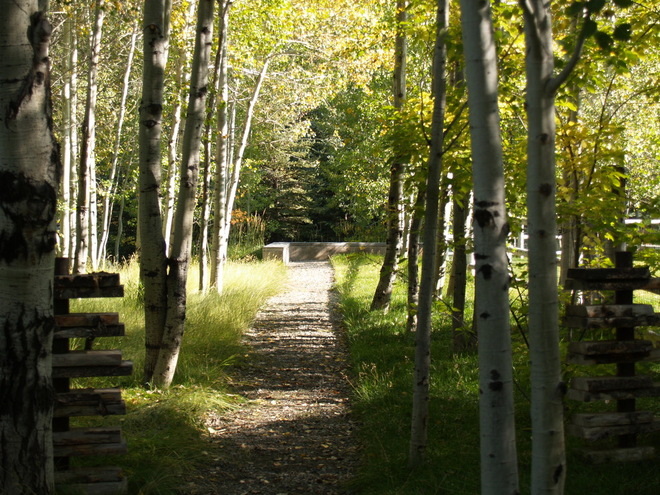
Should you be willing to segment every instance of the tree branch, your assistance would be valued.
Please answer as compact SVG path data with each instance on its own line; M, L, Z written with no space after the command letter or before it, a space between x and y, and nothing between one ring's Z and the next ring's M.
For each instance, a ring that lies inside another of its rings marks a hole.
M546 85L546 92L549 94L554 94L558 89L568 78L575 68L581 56L582 52L587 36L587 25L590 20L590 14L588 11L585 15L584 19L573 53L561 72L556 76L549 80Z

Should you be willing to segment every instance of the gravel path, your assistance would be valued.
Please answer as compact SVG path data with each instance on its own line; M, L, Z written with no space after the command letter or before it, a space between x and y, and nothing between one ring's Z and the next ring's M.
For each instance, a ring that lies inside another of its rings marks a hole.
M358 461L349 408L349 388L345 373L346 353L332 315L332 268L328 262L302 262L289 264L289 282L287 290L271 299L244 338L252 355L244 364L231 371L239 393L250 400L246 406L227 415L210 419L208 426L218 453L202 486L196 483L197 493L286 495L303 494L350 494L345 485Z

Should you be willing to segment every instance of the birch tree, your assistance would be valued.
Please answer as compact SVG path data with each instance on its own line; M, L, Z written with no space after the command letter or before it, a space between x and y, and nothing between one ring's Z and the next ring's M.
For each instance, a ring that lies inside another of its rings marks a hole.
M144 289L145 331L145 346L144 383L149 385L152 381L164 329L167 304L166 278L167 272L165 246L163 235L160 205L161 171L161 142L163 109L164 72L166 67L171 4L169 0L146 0L144 6L143 33L143 82L140 108L139 145L139 231L140 253L140 276Z
M191 255L193 220L195 208L200 159L201 140L206 110L206 99L208 92L208 78L213 31L213 23L215 0L201 0L198 4L198 15L187 115L182 146L182 157L180 173L180 182L171 251L168 261L169 271L167 282L167 294L168 300L167 317L153 378L154 385L167 389L172 382L181 347L185 323L186 295L186 287L188 271Z
M213 206L214 220L211 232L210 284L219 294L223 291L223 271L226 259L226 251L228 231L226 227L227 219L227 201L228 167L230 160L230 149L229 114L228 110L229 102L228 66L228 42L229 16L232 0L227 0L223 3L219 26L219 67L217 83L218 89L218 98L216 116L216 151L215 155L216 165Z
M402 156L394 156L390 168L390 178L387 205L387 231L386 250L378 282L371 305L371 310L385 310L389 309L393 287L398 269L398 259L401 253L403 237L402 224L403 178L405 166ZM406 98L406 76L407 42L405 31L408 17L407 9L408 5L407 0L396 0L396 17L397 23L395 43L395 61L393 83L393 105L398 110L402 110Z
M95 20L90 42L90 52L88 72L87 94L82 128L80 158L78 173L78 190L76 226L76 244L74 270L77 273L84 273L90 256L90 236L96 236L95 229L90 229L90 218L96 215L95 209L90 211L92 199L96 194L91 192L95 187L95 182L92 175L95 164L96 109L98 89L98 66L101 43L103 22L105 15L105 0L100 0L96 3L95 12ZM92 259L96 260L96 253L92 252Z
M481 458L481 495L519 494L514 414L511 341L510 334L508 289L509 279L506 245L508 227L505 198L502 144L498 104L498 79L496 46L489 2L478 0L461 0L461 19L467 80L474 191L475 317L477 322L479 365L479 394Z
M413 397L409 461L412 467L423 459L426 450L428 431L428 409L430 378L430 345L432 306L435 287L437 237L440 211L439 207L444 135L444 125L446 98L446 64L447 50L445 41L449 22L449 0L438 0L436 23L437 27L433 71L433 94L435 99L432 121L431 140L426 191L426 212L424 220L424 235L423 240L425 248L422 260L422 269L418 302L413 390Z
M527 216L529 243L529 282L528 287L532 401L531 409L532 429L532 494L563 494L566 474L563 416L563 396L566 388L562 380L559 344L559 317L555 199L556 195L555 158L555 97L557 89L563 84L578 62L589 25L592 21L588 12L571 57L558 75L554 74L551 4L540 0L527 0L522 3L525 22L527 92L526 101L528 128L527 151Z
M36 0L1 0L0 5L0 138L0 302L3 308L0 318L0 476L0 494L15 495L29 493L52 494L54 474L52 440L53 388L52 389L53 281L56 238L55 223L57 194L60 171L59 149L53 137L50 97L49 41L52 29Z

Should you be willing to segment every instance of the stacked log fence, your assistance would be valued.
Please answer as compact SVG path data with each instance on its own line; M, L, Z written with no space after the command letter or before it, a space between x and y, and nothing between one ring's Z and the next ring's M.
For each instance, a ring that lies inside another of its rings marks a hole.
M125 329L117 313L70 313L70 300L80 298L123 297L123 289L118 274L106 273L68 274L68 259L60 258L56 261L54 292L54 305L56 325L53 344L53 382L56 394L53 423L53 446L55 461L55 480L57 489L92 495L114 495L125 493L127 489L127 480L119 467L72 468L71 457L118 454L126 453L127 448L120 427L84 428L72 427L71 417L121 415L126 414L126 407L119 388L72 388L72 379L93 377L126 376L132 373L132 362L123 360L121 350L107 350L94 348L102 345L103 338L124 335ZM84 339L84 349L76 350L72 348L71 339Z

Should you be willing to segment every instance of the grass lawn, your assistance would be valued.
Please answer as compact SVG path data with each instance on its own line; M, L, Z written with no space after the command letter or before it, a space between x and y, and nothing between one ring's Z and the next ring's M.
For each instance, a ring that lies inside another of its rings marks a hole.
M405 331L405 288L402 283L395 291L391 310L387 313L369 311L381 261L366 255L339 257L333 260L337 276L337 288L352 359L352 377L355 394L355 408L361 427L361 440L364 446L363 463L353 486L359 494L424 494L477 495L480 490L478 412L478 374L476 353L452 356L450 321L446 305L439 302L435 312L432 337L432 367L429 442L426 464L409 470L407 457L410 428L414 336ZM567 437L568 473L566 491L567 495L654 495L660 492L660 463L658 459L639 463L592 465L583 461L578 451L588 446L584 441ZM528 354L522 329L512 323L517 434L521 493L529 493L530 451L529 387ZM615 410L616 404L581 404L566 402L567 417L578 411ZM638 401L638 408L658 412L660 399ZM565 365L564 370L567 378L574 374L592 374L595 370ZM641 445L654 445L660 453L660 434L640 438ZM660 365L642 366L657 378L660 373Z

